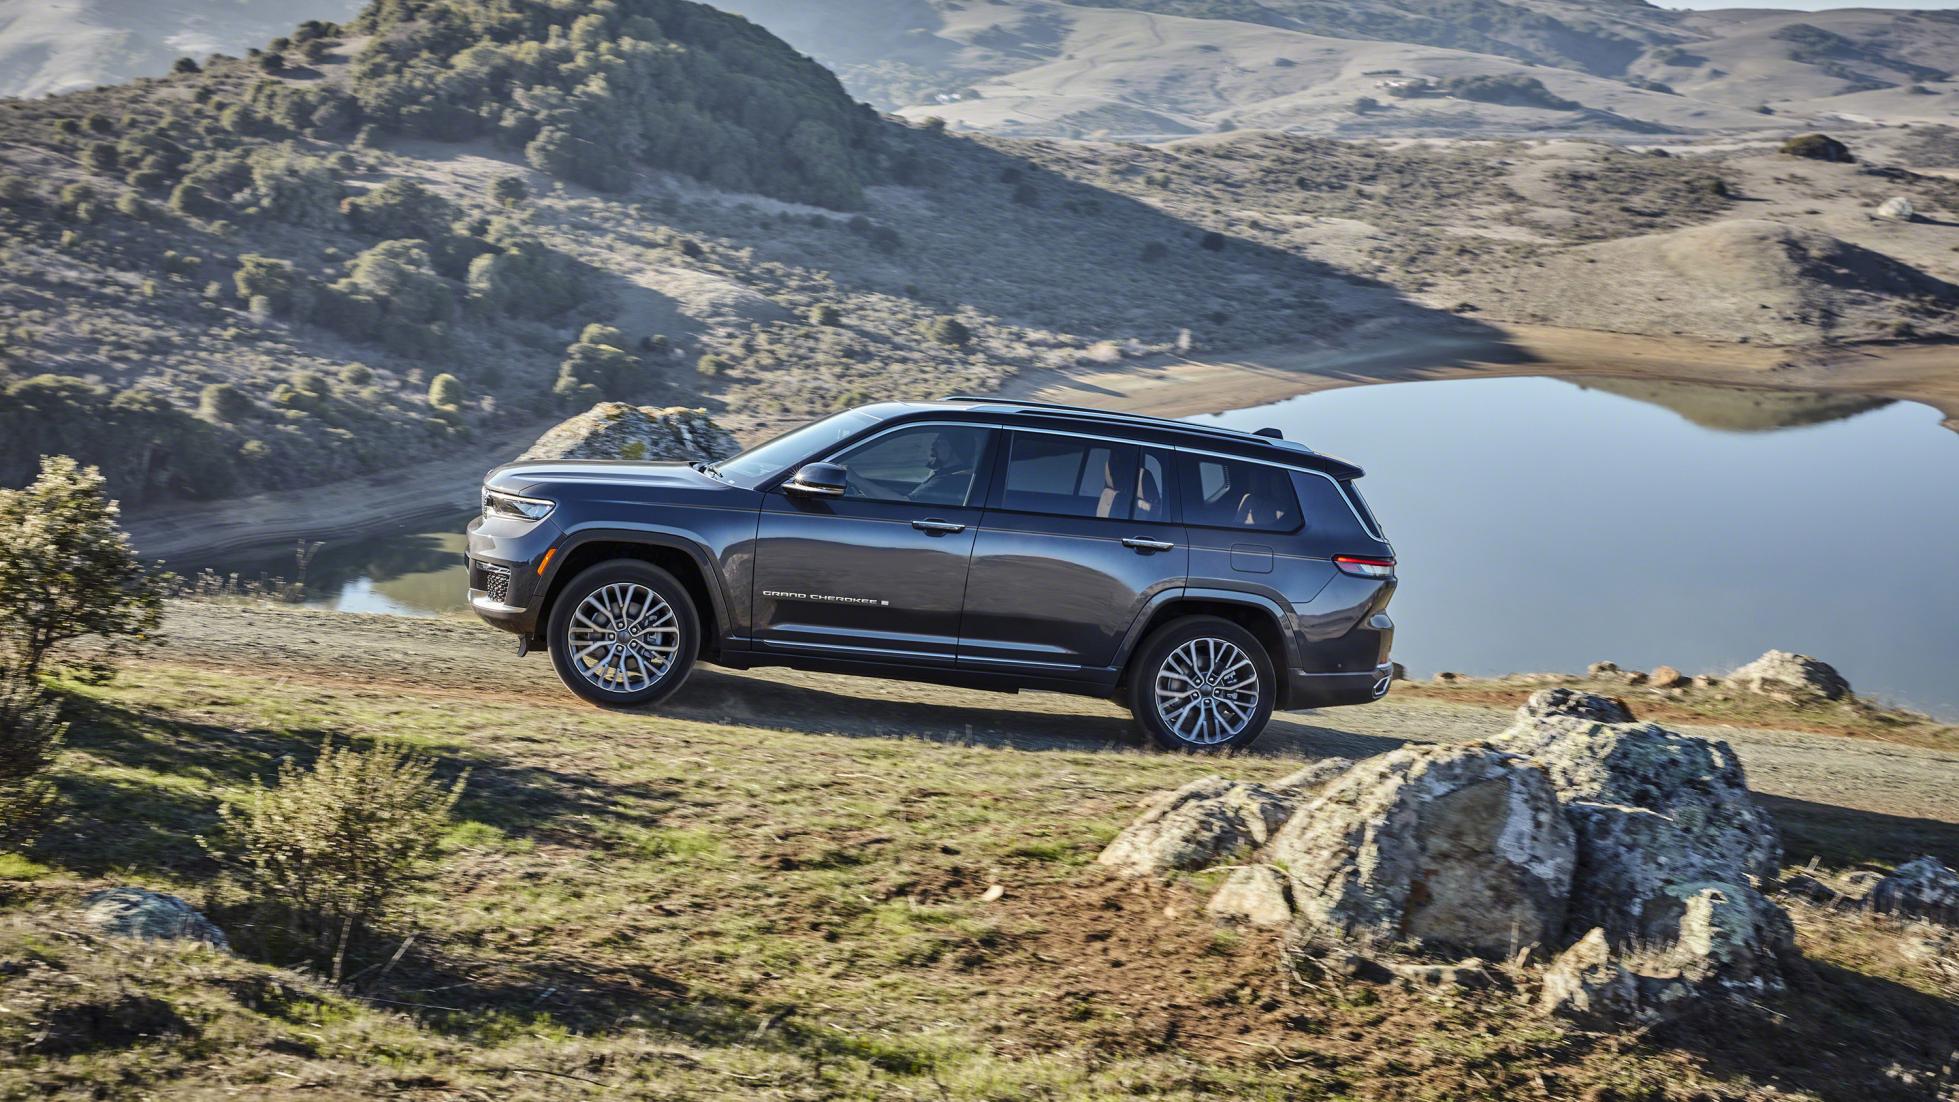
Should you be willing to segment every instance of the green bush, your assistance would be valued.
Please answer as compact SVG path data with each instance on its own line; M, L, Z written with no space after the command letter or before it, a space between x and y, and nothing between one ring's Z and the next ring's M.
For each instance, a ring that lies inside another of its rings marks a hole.
M287 758L280 763L274 784L256 783L250 792L221 804L217 831L198 842L222 864L257 905L286 919L284 926L299 935L338 984L350 945L389 913L422 870L446 827L468 779L466 770L446 785L436 780L434 762L407 749L383 746L364 751L327 742L310 770Z
M953 346L962 346L970 341L972 334L967 326L954 317L944 316L934 320L927 325L925 331L929 338L942 344Z
M200 398L200 413L208 420L229 423L238 421L248 416L254 407L250 398L232 383L212 383L203 388Z
M429 405L439 409L450 410L459 409L465 397L461 382L454 374L442 373L435 376L431 383L428 394Z
M0 665L0 851L15 851L31 841L55 804L56 790L45 774L62 742L65 726L57 720L55 702L42 690L34 678L9 666Z
M500 205L513 206L529 198L529 191L523 179L518 176L512 175L497 178L492 184L490 191L492 199Z
M707 377L714 377L725 373L729 365L726 360L721 357L711 354L703 354L696 363L696 370L699 375Z
M162 602L172 579L143 565L118 523L119 508L106 494L106 480L96 468L84 468L66 455L44 458L37 478L23 490L0 490L0 637L10 655L5 665L31 679L57 647L90 636L103 640L105 658L150 637L161 624Z
M380 239L416 239L431 241L448 235L450 226L457 217L456 207L447 200L415 182L395 179L365 194L348 198L340 205L350 225L361 234Z
M356 363L350 363L341 369L339 376L342 383L349 387L358 388L367 386L374 381L374 372L364 364Z
M629 397L644 385L644 372L640 359L626 350L627 340L621 331L611 326L593 324L585 327L578 340L567 347L553 391L562 399L578 399L592 392L602 398L614 400Z
M239 258L239 267L234 276L234 286L239 297L249 302L263 297L272 314L278 316L290 316L299 307L311 301L310 288L304 275L297 272L289 261L247 253Z
M82 155L82 161L85 167L94 173L107 174L115 172L119 166L119 153L116 145L108 142L97 142L87 146Z
M811 325L830 327L839 326L842 322L842 316L840 311L836 306L829 304L818 304L809 308L806 314L807 319Z
M425 242L415 240L391 240L372 247L357 256L350 267L348 277L337 286L372 299L379 305L385 318L411 324L426 324L447 320L453 312L455 303L454 286L434 270Z

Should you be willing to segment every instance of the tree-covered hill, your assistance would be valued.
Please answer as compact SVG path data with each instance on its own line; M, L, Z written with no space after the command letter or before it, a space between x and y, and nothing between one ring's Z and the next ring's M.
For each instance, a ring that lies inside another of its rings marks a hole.
M1111 190L1089 161L1066 172L1033 164L1029 147L975 140L882 118L849 98L830 74L745 20L681 0L379 0L345 26L312 21L242 58L184 59L170 76L38 100L0 100L0 484L23 483L43 453L65 453L102 466L115 493L132 506L380 476L609 398L706 404L739 428L764 429L868 398L993 387L1015 371L1185 348L1333 338L1357 319L1424 315L1383 287L1349 279L1291 251L1256 245Z

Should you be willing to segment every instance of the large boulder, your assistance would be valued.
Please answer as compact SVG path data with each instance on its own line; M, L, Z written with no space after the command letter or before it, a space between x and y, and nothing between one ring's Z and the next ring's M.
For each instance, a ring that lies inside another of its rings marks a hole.
M1405 748L1361 763L1328 786L1281 827L1260 856L1264 865L1235 871L1212 901L1211 912L1268 922L1289 911L1308 924L1362 940L1385 943L1409 941L1428 947L1507 955L1522 947L1554 941L1562 929L1575 858L1573 831L1543 770L1488 745Z
M1734 688L1798 704L1840 700L1852 696L1852 690L1846 679L1828 664L1808 656L1772 649L1756 660L1739 668L1726 678L1726 683Z
M1936 858L1928 855L1903 864L1873 886L1866 899L1874 910L1959 924L1959 875Z
M604 402L547 430L519 460L592 459L711 462L731 456L741 449L732 435L709 418L704 410L681 407L663 408Z
M1147 800L1140 815L1101 851L1097 862L1132 873L1147 875L1202 868L1235 853L1248 853L1267 842L1272 834L1317 789L1351 765L1349 760L1335 758L1317 762L1269 784L1229 780L1213 774Z
M187 902L177 896L131 887L120 887L97 892L86 897L80 918L83 925L104 935L159 940L185 940L199 942L221 949L229 949L228 941L223 932Z

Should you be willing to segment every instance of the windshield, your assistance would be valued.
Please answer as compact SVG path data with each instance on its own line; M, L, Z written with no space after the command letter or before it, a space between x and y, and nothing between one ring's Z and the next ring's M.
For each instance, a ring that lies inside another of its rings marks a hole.
M714 471L730 481L751 485L783 470L791 464L816 453L882 420L876 406L845 411L774 438L713 466Z

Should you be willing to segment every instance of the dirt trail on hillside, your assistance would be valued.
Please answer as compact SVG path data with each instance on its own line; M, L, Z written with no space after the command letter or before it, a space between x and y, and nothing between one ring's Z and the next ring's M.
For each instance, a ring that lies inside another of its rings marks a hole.
M513 637L468 620L359 615L230 602L174 603L165 626L170 657L220 668L275 669L322 685L397 686L410 691L490 699L513 695L575 709L590 708L559 685L547 656L516 657ZM883 680L778 670L739 672L702 667L660 713L757 729L1004 745L1026 750L1141 750L1124 711L1108 701L1044 693L1003 694ZM1728 741L1744 761L1756 790L1801 806L1809 814L1842 812L1914 821L1920 835L1959 842L1959 752L1793 731L1668 723L1678 731ZM1251 753L1285 759L1379 754L1405 744L1461 741L1491 736L1509 724L1509 709L1391 696L1372 705L1279 714Z

